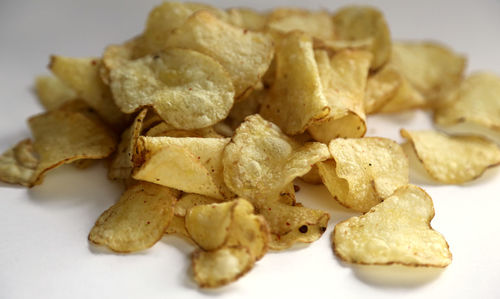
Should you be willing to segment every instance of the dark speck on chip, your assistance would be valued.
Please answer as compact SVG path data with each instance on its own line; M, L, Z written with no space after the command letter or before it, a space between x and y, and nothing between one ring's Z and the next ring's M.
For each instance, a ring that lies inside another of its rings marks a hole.
M299 231L302 233L307 233L308 229L307 225L301 225L303 226L299 227Z

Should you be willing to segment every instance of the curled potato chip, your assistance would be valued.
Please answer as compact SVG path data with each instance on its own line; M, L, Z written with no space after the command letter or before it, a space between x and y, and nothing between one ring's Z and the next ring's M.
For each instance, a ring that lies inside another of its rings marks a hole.
M77 160L84 159L102 159L107 157L114 152L116 145L116 140L112 131L84 104L73 103L69 102L69 106L64 105L55 110L31 117L28 121L34 138L33 147L39 158L39 162L34 175L34 184L41 184L45 172L66 163L70 163Z
M42 105L45 109L49 111L57 108L64 103L76 98L76 92L70 88L62 83L61 80L56 77L52 76L40 76L36 78L35 85L36 92L39 100Z
M409 131L402 129L400 134L411 143L417 156L430 176L439 182L451 184L458 183L463 183L477 178L483 174L486 169L500 165L500 148L494 143L484 138L477 136L448 136L442 133L434 131Z
M174 30L168 37L166 44L167 47L177 47L191 49L198 51L212 57L216 60L226 69L230 76L234 86L236 98L242 97L246 92L256 86L268 68L273 56L274 50L272 39L268 36L262 33L249 31L245 29L239 28L218 19L214 15L208 11L200 11L195 13L180 27Z
M326 145L314 142L302 145L287 136L275 125L256 114L248 117L236 131L231 142L225 148L222 162L224 167L224 180L227 186L236 194L251 201L260 198L277 198L281 191L295 178L308 172L313 164L319 161L326 160L330 156Z
M371 44L370 50L374 58L371 63L371 69L376 69L380 67L389 60L391 53L391 38L389 29L386 21L383 15L378 9L367 6L358 6L355 5L342 8L334 14L333 19L336 38L341 40L354 41L364 41L369 40Z
M356 211L365 212L393 193L399 187L408 184L409 176L409 162L400 145L390 139L375 137L369 137L358 139L335 139L330 142L329 149L333 159L318 163L319 173L325 185L334 198L343 205Z
M287 34L281 41L276 50L276 75L270 93L262 105L260 113L264 118L268 119L276 124L287 134L294 135L302 133L312 124L328 116L330 109L322 89L321 80L319 73L312 46L312 38L306 34L298 31L294 31Z
M343 260L350 263L386 265L391 264L398 264L414 266L445 267L451 263L452 256L447 243L443 236L431 228L430 223L434 215L434 210L432 200L426 192L413 185L407 185L396 190L392 195L363 215L358 217L353 217L336 225L332 236L335 254Z
M456 89L451 95L445 104L444 104L435 111L434 120L438 124L447 126L462 123L468 123L485 127L495 131L500 132L500 76L491 73L483 72L473 74L466 78Z
M330 61L326 51L316 51L316 59L318 66L323 92L328 103L330 111L328 117L321 121L313 124L307 130L315 140L326 143L335 138L342 137L363 137L366 131L366 125L364 107L364 103L365 89L370 63L372 56L369 52L345 50L334 55Z
M56 77L60 79L62 83L75 91L78 97L82 99L100 115L105 121L114 126L120 127L126 122L126 116L122 114L114 102L109 88L102 80L100 76L100 68L102 64L101 60L96 58L75 58L60 56L51 56L49 67Z
M89 234L88 238L92 243L106 246L112 250L118 252L132 252L146 249L152 247L163 235L167 227L173 216L174 205L176 201L175 193L169 188L145 182L140 182L126 190L118 202L103 213L98 219Z
M366 85L366 91L364 99L364 107L367 114L375 113L390 100L394 99L402 83L403 79L399 73L393 67L383 67L373 75L369 76Z
M316 38L324 40L329 40L334 38L334 27L330 15L325 11L312 12L307 10L287 8L282 8L273 10L268 17L267 28L280 32L285 33L296 30L302 31Z
M0 181L15 184L20 184L26 186L32 186L36 178L35 173L39 162L30 139L25 139L14 146L5 152L0 157Z
M187 192L200 194L219 199L232 198L233 194L224 184L222 165L222 156L224 148L229 142L229 138L192 138L188 137L184 138L166 137L147 137L141 136L138 140L137 150L139 155L135 162L137 166L132 175L134 179L147 181Z
M149 55L139 59L125 62L110 72L111 88L117 104L124 113L131 113L143 106L152 105L159 116L169 124L180 129L193 129L205 127L212 125L226 117L233 103L234 90L230 79L222 66L210 57L195 51L184 49L168 49L153 55Z

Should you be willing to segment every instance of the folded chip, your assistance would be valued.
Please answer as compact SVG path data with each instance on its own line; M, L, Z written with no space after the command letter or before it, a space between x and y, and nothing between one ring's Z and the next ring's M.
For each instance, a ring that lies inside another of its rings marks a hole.
M500 165L500 148L493 142L485 138L477 136L451 136L435 131L409 131L402 129L400 134L410 142L417 156L430 176L434 179L440 182L450 184L458 184L473 180L482 175L488 168Z
M400 145L389 139L377 137L367 137L356 139L335 139L330 142L329 149L333 159L318 163L317 167L324 184L335 199L343 205L356 211L365 212L393 193L399 187L408 184L409 176L409 165L408 160Z
M407 185L396 190L392 195L363 215L358 217L353 217L336 225L332 237L335 254L342 260L350 263L383 265L398 264L410 266L445 267L451 263L452 257L447 243L443 236L431 228L430 223L434 215L433 201L425 191L413 185Z
M25 139L14 146L5 152L0 157L0 180L7 183L25 185L23 186L31 187L36 179L35 174L39 161L33 147L32 141L29 139Z
M334 27L330 15L325 11L318 11L314 12L301 9L282 8L273 10L269 15L266 26L268 30L275 30L282 33L286 33L291 31L298 30L304 32L313 37L324 40L330 40L334 38Z
M35 83L35 87L38 98L40 102L45 109L49 111L57 108L63 104L76 98L76 92L72 89L64 84L61 80L54 76L37 76Z
M138 182L125 191L118 202L103 213L98 219L89 234L88 239L94 244L107 246L110 249L117 252L131 252L143 250L151 247L162 237L174 214L174 206L177 199L175 196L176 192L169 188L145 182Z
M328 159L330 155L326 145L315 142L301 144L286 135L274 124L265 120L257 114L247 117L236 131L231 142L226 146L223 157L224 175L224 180L227 186L236 194L251 201L261 198L277 199L282 190L297 177L306 174L314 163Z
M328 116L330 109L321 84L321 80L314 54L312 39L309 35L299 31L292 31L285 36L277 46L275 58L276 64L275 77L270 93L262 104L260 115L278 125L286 134L293 135L302 133L314 123Z
M325 51L316 51L315 55L320 76L322 89L329 106L329 115L323 120L313 124L309 127L308 131L315 140L326 143L335 138L342 137L344 138L349 137L355 138L364 136L366 129L366 125L364 107L365 90L370 63L372 56L369 52L365 51L349 50L344 50L336 54L330 59Z
M204 195L218 199L226 199L234 197L233 193L228 189L224 183L222 164L222 160L223 150L230 140L229 138L200 138L186 137L182 138L170 137L146 137L142 136L138 138L137 149L138 154L135 162L136 166L133 172L132 178L139 180L147 181L173 188L186 192Z

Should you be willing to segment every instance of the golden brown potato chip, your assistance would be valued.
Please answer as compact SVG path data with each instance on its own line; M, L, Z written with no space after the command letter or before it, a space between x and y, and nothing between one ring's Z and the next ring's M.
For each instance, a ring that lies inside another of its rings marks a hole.
M148 55L139 59L125 62L110 72L111 88L117 104L124 113L131 113L144 106L152 105L159 116L169 124L180 129L194 129L206 127L212 125L226 117L232 107L234 92L231 80L221 65L211 58L198 52L185 49L168 49L153 55Z
M285 8L279 8L281 9L276 9L269 15L267 23L267 28L280 32L285 33L296 30L302 31L313 37L325 40L329 40L334 38L334 27L330 15L325 11L321 11L313 12L301 9Z
M114 102L108 86L104 83L100 77L100 69L102 62L97 58L75 58L60 56L52 56L49 67L56 77L60 79L62 83L75 91L78 97L83 99L91 107L96 110L99 115L108 123L115 126L120 127L126 122L126 116L122 114Z
M287 136L275 125L256 114L248 117L236 131L231 142L226 146L223 157L224 173L224 180L226 184L233 192L242 197L252 201L258 198L277 198L281 191L295 178L308 172L314 163L328 159L330 155L326 145L314 142L302 145Z
M170 188L144 182L140 182L126 190L118 202L103 213L98 219L89 234L88 238L92 243L106 246L112 250L118 252L132 252L146 249L152 247L163 235L167 227L173 216L174 205L176 201L175 192L172 192Z
M200 11L195 13L180 27L174 30L168 37L166 44L167 47L177 47L190 49L198 51L212 57L220 63L228 72L232 80L235 90L235 97L239 98L246 92L256 86L268 68L273 56L274 50L272 39L268 36L262 33L254 32L244 29L236 27L216 18L213 14L208 11Z
M383 15L378 9L367 6L358 6L354 5L345 7L336 12L333 18L335 33L335 37L340 40L353 41L361 41L370 40L371 44L370 50L374 58L371 64L371 69L376 69L380 67L389 60L391 53L391 38L389 29L386 21Z
M246 8L232 8L227 11L230 19L230 23L249 30L258 31L263 30L267 22L268 18L268 14L258 12L254 10Z
M96 115L83 105L83 107L63 106L58 109L34 116L29 119L29 124L34 138L33 147L39 158L39 163L34 175L35 179L34 184L40 184L43 180L45 172L66 163L70 163L76 160L85 159L102 159L107 157L114 152L116 145L116 139L113 133ZM69 105L74 105L70 101Z
M174 234L182 236L189 239L190 241L190 237L187 231L186 232L184 217L174 215L167 228L165 232L165 234Z
M309 127L308 131L315 140L326 143L335 138L342 137L360 137L364 136L366 129L364 106L365 89L370 63L372 56L369 52L364 51L348 50L342 51L334 55L330 61L326 51L317 50L315 54L321 80L322 89L329 106L329 113L328 117L321 121L313 124Z
M442 133L435 131L407 131L402 129L400 134L411 143L417 156L430 176L439 182L451 184L457 184L466 182L477 178L483 174L486 169L500 165L500 148L494 143L482 137L476 136L448 136Z
M143 109L136 117L130 127L125 130L122 134L121 139L108 171L108 178L115 180L118 179L126 179L130 177L134 165L133 163L137 141L141 133L142 129L142 125L148 111L147 109Z
M30 139L25 139L14 146L5 152L0 157L0 180L7 183L18 184L31 187L36 179L35 174L39 162Z
M319 173L325 185L334 198L343 205L356 211L365 212L393 193L399 187L408 184L409 176L409 162L400 145L389 139L377 137L369 137L357 139L335 139L330 142L329 149L333 159L318 163Z
M471 75L458 86L444 105L436 110L434 116L434 121L439 124L447 126L462 123L467 123L485 127L495 131L500 132L500 76L491 73L484 72Z
M366 114L375 113L390 100L392 99L394 105L395 100L394 99L402 83L403 79L400 74L393 67L384 67L369 77L366 84L366 91L364 99L364 105Z
M61 80L56 77L52 76L37 76L35 83L35 87L38 98L43 107L48 111L58 108L62 104L71 100L73 100L77 97L75 91L61 82Z
M150 137L145 137L141 136L138 140L138 158L135 162L138 167L134 171L132 177L138 180L143 180L173 188L187 192L200 194L219 199L232 198L233 194L224 184L222 165L222 156L224 148L229 142L229 138L198 138Z
M318 66L315 60L311 37L304 33L298 31L294 31L287 34L281 41L276 50L276 73L274 83L269 94L262 105L260 113L263 117L275 123L287 134L294 135L304 132L311 124L328 116L330 109L322 89L321 80L318 69Z
M353 217L336 225L332 236L335 254L347 262L362 264L376 264L380 265L397 264L416 266L445 267L451 263L452 256L447 243L442 235L431 228L430 223L434 215L434 210L432 200L426 192L414 185L407 185L396 190L393 195L387 198L381 203L374 207L367 213L358 217Z

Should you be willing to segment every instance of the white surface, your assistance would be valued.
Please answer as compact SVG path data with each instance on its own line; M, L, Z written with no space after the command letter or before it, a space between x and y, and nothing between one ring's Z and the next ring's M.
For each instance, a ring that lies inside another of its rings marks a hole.
M334 256L330 246L330 235L335 223L353 215L335 203L323 187L303 187L297 197L308 206L324 208L331 213L331 220L326 234L314 244L282 252L267 254L252 271L237 282L216 291L199 291L190 279L188 254L194 249L176 237L165 237L151 249L137 254L123 255L102 252L89 247L86 237L96 218L119 197L120 187L107 181L104 167L97 165L85 171L64 167L50 173L43 185L32 190L0 184L0 298L179 298L183 296L191 298L326 298L424 298L499 298L500 264L500 226L497 214L500 208L500 170L494 169L478 180L465 186L442 186L411 178L433 197L436 211L433 227L444 234L450 245L455 260L446 270L424 269L408 269L401 267L365 267L345 265ZM1 0L0 5L0 151L29 135L25 120L29 116L42 111L31 91L34 76L44 72L50 54L55 53L70 56L86 56L99 55L106 44L122 41L140 32L148 11L160 1L34 1ZM371 1L384 11L395 39L438 39L469 57L469 70L488 69L500 74L500 1ZM432 125L424 113L409 113L401 116L370 118L368 134L389 137L399 141L399 128L428 128ZM239 1L238 5L266 9L276 6L296 5L333 10L346 1L311 1ZM233 1L216 1L220 7L234 6Z

